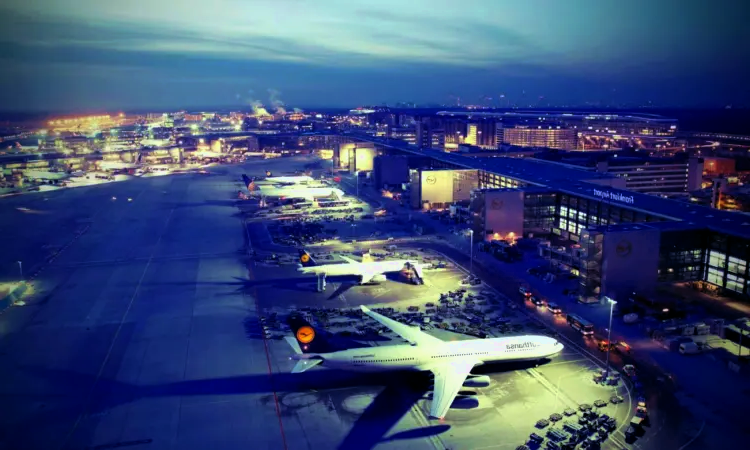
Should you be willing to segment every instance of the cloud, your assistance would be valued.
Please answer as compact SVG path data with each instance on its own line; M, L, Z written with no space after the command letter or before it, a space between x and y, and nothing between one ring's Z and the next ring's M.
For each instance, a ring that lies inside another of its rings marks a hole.
M367 104L410 100L418 102L448 101L449 92L468 100L505 93L509 98L525 89L535 98L541 95L564 102L598 100L598 92L628 92L628 100L640 101L669 96L681 101L686 90L679 85L700 86L703 97L727 98L746 91L740 67L748 50L737 44L746 33L738 11L717 0L709 14L701 15L677 2L574 0L570 2L483 0L462 3L448 0L307 1L295 0L183 0L178 11L171 0L130 0L126 2L76 0L73 8L67 1L26 0L4 3L0 8L4 23L0 30L1 82L13 88L0 92L0 107L60 104L74 106L121 102L148 105L214 104L226 102L257 104L262 93L244 94L249 86L273 86L284 93L284 103L295 106ZM728 14L735 16L732 22L725 22ZM704 31L698 40L695 29Z
M250 59L266 61L286 61L322 65L334 64L355 67L375 67L387 64L426 62L479 67L491 65L500 60L522 54L529 55L532 47L529 40L505 28L474 22L464 24L438 23L439 29L417 27L407 32L395 29L400 22L388 14L362 13L375 18L359 23L333 18L322 20L329 26L312 29L316 32L304 38L275 30L260 35L252 23L243 29L231 26L205 28L196 24L138 21L126 16L114 15L94 21L89 21L48 13L29 14L16 11L3 11L8 21L0 41L23 44L30 47L66 49L88 48L145 53L177 53L235 59Z

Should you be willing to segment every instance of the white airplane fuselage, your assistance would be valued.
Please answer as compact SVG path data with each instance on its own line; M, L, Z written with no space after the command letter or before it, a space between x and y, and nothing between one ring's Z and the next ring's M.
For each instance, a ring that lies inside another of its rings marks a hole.
M364 372L373 372L395 370L413 370L418 371L429 370L432 365L449 363L453 361L464 361L471 359L483 363L539 360L555 356L563 350L563 345L554 339L541 336L519 336L506 338L476 339L457 341L449 341L436 345L423 346L399 345L385 346L351 349L329 353L296 355L293 359L305 359L320 358L324 366L335 369Z
M385 273L391 273L400 271L409 263L413 265L417 264L416 262L403 260L395 260L391 261L383 261L359 263L328 264L308 267L301 267L297 270L304 274L324 274L330 276L346 276L353 275L357 276L365 274L376 274L381 275Z

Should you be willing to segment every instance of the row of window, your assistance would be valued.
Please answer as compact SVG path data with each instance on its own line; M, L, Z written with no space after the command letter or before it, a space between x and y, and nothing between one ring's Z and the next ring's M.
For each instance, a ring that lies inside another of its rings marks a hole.
M414 358L397 358L393 359L373 360L362 360L358 359L353 361L355 364L372 363L395 362L406 361L413 361L416 359Z
M744 277L735 274L727 273L721 269L709 267L706 273L706 281L715 285L724 287L735 292L744 293L744 287L747 281ZM724 277L726 274L726 284L724 284Z
M729 273L745 275L748 262L738 257L730 256L728 258L726 254L715 250L710 250L708 255L707 262L709 266L722 269L726 267Z
M435 355L430 357L433 358L444 358L449 357L466 356L481 355L485 355L489 353L490 352L474 352L472 353L455 354L439 355Z

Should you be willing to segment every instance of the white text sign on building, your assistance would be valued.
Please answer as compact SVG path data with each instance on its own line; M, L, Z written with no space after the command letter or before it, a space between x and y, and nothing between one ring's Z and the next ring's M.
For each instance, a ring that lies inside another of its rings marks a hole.
M615 201L630 204L634 204L634 196L630 196L615 192L609 191L602 191L597 189L593 189L594 196L607 200Z

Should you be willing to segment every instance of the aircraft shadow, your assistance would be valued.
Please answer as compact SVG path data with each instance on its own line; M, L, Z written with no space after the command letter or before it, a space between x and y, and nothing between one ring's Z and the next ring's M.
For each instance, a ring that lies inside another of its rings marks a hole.
M401 440L418 439L439 435L450 430L451 426L447 424L442 424L440 425L435 425L398 432L384 439L382 442Z
M305 292L315 292L316 282L315 278L305 277L281 278L250 280L245 278L233 277L235 281L196 282L161 282L144 284L144 285L163 286L193 286L197 285L212 286L238 286L237 293L254 288L261 287L275 288Z
M552 362L548 357L540 360L509 362L503 362L501 361L493 363L486 363L472 369L471 373L475 375L487 375L524 370L537 367Z
M349 433L338 447L339 450L362 449L372 449L384 440L384 437L401 419L425 394L425 389L414 389L398 383L389 383L375 398L353 425Z
M94 419L112 409L142 399L165 397L185 397L281 393L312 393L325 401L329 395L325 391L338 392L347 388L384 388L354 424L350 432L338 448L345 449L371 449L381 442L384 436L418 400L424 396L427 385L423 383L414 384L404 381L415 374L391 373L358 374L330 369L308 371L303 374L276 373L270 378L267 373L212 379L192 380L154 385L137 385L104 378L96 379L96 375L63 370L27 366L21 368L25 377L70 392L85 392L94 387L89 405L83 405L83 399L62 394L56 396L48 394L43 397L48 407L32 413L24 420L14 425L20 435L52 426L57 426L73 417L81 415ZM418 429L410 433L393 435L389 440L419 438ZM32 400L35 396L22 395L23 402ZM433 429L434 434L442 429Z
M171 209L172 208L178 209L181 208L192 208L208 206L225 206L225 207L237 205L238 200L233 199L231 200L206 200L202 202L180 202L169 205Z

